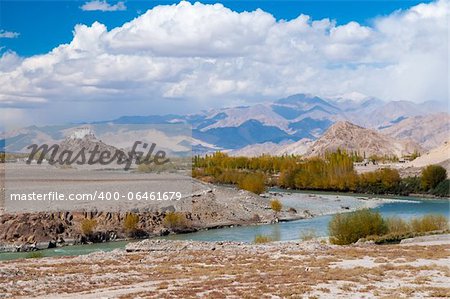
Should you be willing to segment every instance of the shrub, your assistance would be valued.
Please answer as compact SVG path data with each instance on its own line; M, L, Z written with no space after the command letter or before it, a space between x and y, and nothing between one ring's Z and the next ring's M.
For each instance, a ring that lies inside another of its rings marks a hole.
M400 218L394 217L390 217L385 220L386 222L387 228L389 233L397 233L395 234L405 233L411 230L410 226L407 222Z
M282 209L282 204L278 199L274 199L270 201L270 205L271 209L277 213L281 211Z
M97 225L97 223L95 220L91 219L83 219L81 223L81 229L82 233L86 236L88 236L92 235L92 234L95 229Z
M427 191L436 187L443 181L447 178L447 173L446 169L441 166L437 165L428 165L427 167L422 170L422 174L421 183L423 189Z
M446 217L442 215L426 215L421 218L412 219L411 222L411 229L415 232L426 232L440 230L444 230L448 229L448 221Z
M431 192L434 195L444 197L449 197L450 195L450 180L448 179L446 179L438 184Z
M356 211L351 213L339 214L334 215L329 224L330 242L339 245L344 245L354 243L362 238L373 235L384 235L387 231L387 226L379 212L376 212L365 209L365 210Z
M186 227L186 219L183 213L177 212L168 212L165 216L163 220L163 225L167 228L174 230L182 229Z
M137 229L137 225L139 222L139 215L131 213L130 213L126 215L124 221L124 227L125 231L131 234L133 234L135 233Z
M406 177L402 179L399 185L398 190L396 190L396 193L403 195L408 195L412 193L417 193L421 192L421 178L416 176L414 177Z
M317 237L314 229L307 229L309 230L302 231L300 235L301 240L304 241L309 241L315 239Z
M238 187L241 189L246 190L252 192L256 194L260 194L264 192L266 188L264 183L265 179L263 174L257 173L255 174L248 174L243 177L238 183Z
M257 244L262 244L271 242L272 240L269 236L261 235L256 235L254 239L254 243Z
M419 218L414 218L409 221L405 221L399 218L388 218L385 220L388 228L388 232L381 236L370 236L365 240L373 240L377 244L381 244L398 243L402 240L407 238L411 238L419 236L426 235L434 231L438 233L442 231L446 231L448 228L447 217L440 215L426 215Z

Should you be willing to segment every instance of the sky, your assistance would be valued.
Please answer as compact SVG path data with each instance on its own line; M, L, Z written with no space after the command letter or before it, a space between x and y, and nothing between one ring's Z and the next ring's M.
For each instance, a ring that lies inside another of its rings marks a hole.
M364 94L386 100L405 100L420 102L429 100L448 101L448 29L449 1L323 1L205 1L201 2L151 1L0 1L0 106L4 123L9 126L109 119L124 115L142 115L172 113L191 113L205 109L274 100L295 93L307 93L324 96Z

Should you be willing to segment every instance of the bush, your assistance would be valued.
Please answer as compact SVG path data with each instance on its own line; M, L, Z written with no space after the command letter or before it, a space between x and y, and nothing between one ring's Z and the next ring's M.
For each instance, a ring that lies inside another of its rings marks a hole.
M271 209L277 213L281 211L282 209L282 204L278 199L274 199L270 201L270 205Z
M388 228L388 232L381 236L370 236L365 240L371 240L378 244L387 244L398 243L403 239L416 237L426 235L433 231L437 233L448 230L447 217L440 215L426 215L420 218L414 218L409 221L405 221L399 218L393 217L385 219Z
M389 233L393 233L398 234L409 232L411 229L409 223L400 218L394 217L390 217L385 220L387 227Z
M314 229L307 229L309 230L302 231L300 235L301 240L304 241L309 241L315 239L317 236Z
M422 174L421 182L422 188L426 191L432 189L436 187L443 181L447 178L447 173L446 169L441 166L437 165L428 165L427 167L423 169Z
M415 232L427 232L431 231L444 230L448 229L448 221L446 217L442 215L427 215L423 217L411 220L411 229Z
M450 195L450 180L448 179L446 179L438 184L431 192L433 195L438 196L445 197L449 197Z
M81 223L81 229L82 233L86 236L88 236L92 235L92 234L95 229L97 225L97 223L95 220L91 219L83 219Z
M261 235L256 235L254 239L254 243L257 244L262 244L271 242L272 240L269 236Z
M401 181L398 188L395 193L403 195L408 195L412 193L419 193L422 191L421 184L421 178L416 176L414 177L408 177L401 179Z
M131 213L130 213L126 215L124 221L124 227L125 231L131 234L133 234L135 233L137 229L137 225L139 222L139 215Z
M248 174L243 177L238 183L238 187L241 189L246 190L252 192L256 194L260 194L264 192L266 188L265 185L265 179L263 174L255 173L257 174Z
M168 212L165 216L163 220L163 225L167 228L174 230L178 230L181 229L186 228L186 219L183 213L177 212Z
M351 244L356 242L362 238L373 235L384 235L387 231L387 226L379 212L376 212L365 209L365 210L356 211L351 213L339 214L334 215L329 224L330 241L332 244L343 245Z

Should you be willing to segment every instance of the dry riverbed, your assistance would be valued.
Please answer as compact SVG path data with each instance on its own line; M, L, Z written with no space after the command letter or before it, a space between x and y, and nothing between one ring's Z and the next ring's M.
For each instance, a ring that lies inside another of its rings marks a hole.
M303 242L282 242L257 245L240 243L146 240L129 246L128 251L116 250L108 253L100 252L78 257L58 257L9 261L0 263L0 293L4 298L19 297L64 298L194 298L275 298L279 297L306 298L364 298L384 297L388 298L435 297L450 297L449 270L450 257L448 236L443 236L447 241L429 243L425 240L399 245L378 246L370 245L336 246L317 241Z

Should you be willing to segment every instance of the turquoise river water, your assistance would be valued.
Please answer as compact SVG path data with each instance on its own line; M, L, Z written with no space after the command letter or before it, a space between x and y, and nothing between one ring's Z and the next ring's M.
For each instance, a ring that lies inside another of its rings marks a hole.
M312 232L317 236L327 236L328 232L328 223L332 216L328 215L308 219L264 225L240 226L225 228L199 231L194 233L167 236L166 239L179 240L220 241L233 241L252 242L255 236L261 234L266 235L277 241L300 240L302 234L306 232ZM413 197L394 197L400 201L385 203L374 209L379 211L384 217L396 216L405 219L421 216L427 214L440 214L450 218L450 199L424 199ZM110 251L119 248L124 248L129 241L122 241L118 242L113 242L97 244L85 245L68 246L60 248L50 249L39 251L44 256L70 256L86 254L98 251ZM30 253L1 253L0 260L6 260L29 257Z

